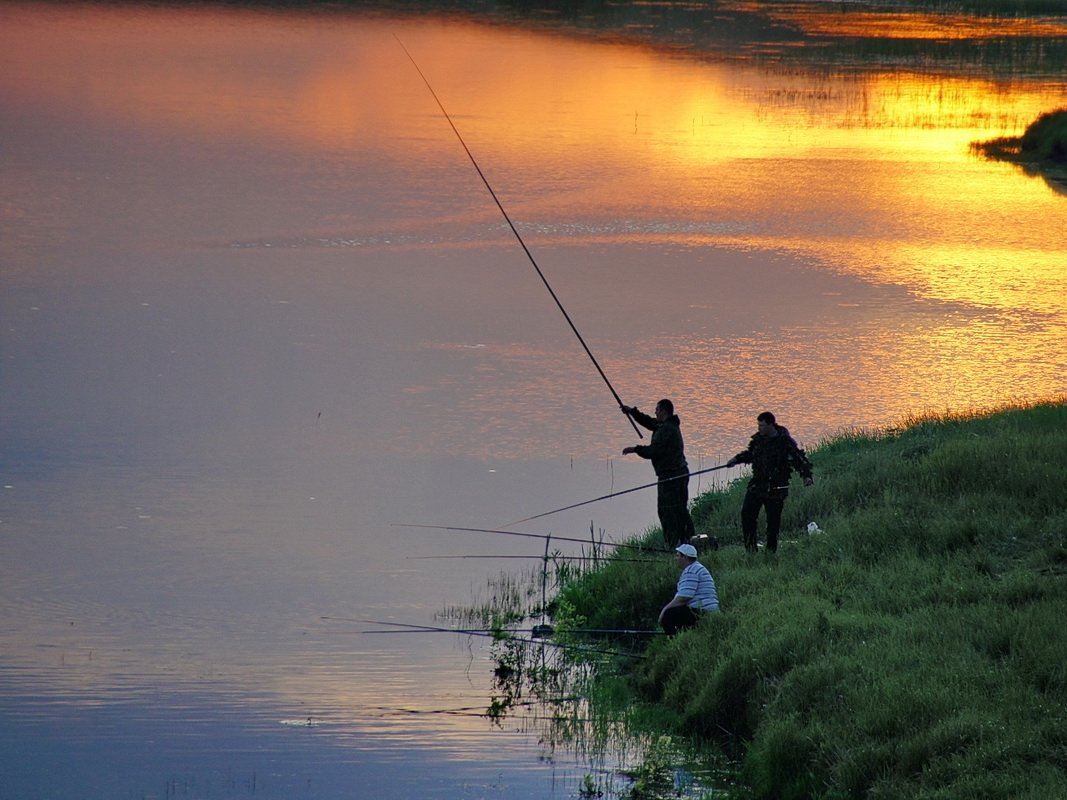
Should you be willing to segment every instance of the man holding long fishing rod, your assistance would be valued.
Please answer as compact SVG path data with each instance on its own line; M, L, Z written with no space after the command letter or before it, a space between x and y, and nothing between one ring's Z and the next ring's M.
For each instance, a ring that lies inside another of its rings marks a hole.
M687 543L695 534L694 524L688 510L688 500L689 469L684 453L684 444L680 428L680 418L675 414L672 400L662 398L655 407L655 418L643 413L636 407L620 406L623 413L642 426L653 432L649 444L632 446L623 449L623 455L634 454L651 461L658 480L657 511L666 544L672 548L682 543Z

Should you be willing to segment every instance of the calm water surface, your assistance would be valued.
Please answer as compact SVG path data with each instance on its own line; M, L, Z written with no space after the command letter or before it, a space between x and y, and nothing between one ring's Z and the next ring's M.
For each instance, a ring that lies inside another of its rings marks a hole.
M518 719L497 727L465 710L486 707L492 666L481 644L431 636L366 636L358 618L429 624L443 607L476 601L508 561L416 559L433 555L540 553L537 541L406 528L398 522L490 527L652 479L647 465L617 455L635 438L515 241L395 37L414 54L623 400L648 408L670 395L681 413L692 467L718 465L746 441L755 413L771 407L808 447L843 429L884 425L912 412L968 409L1067 393L1067 277L1063 245L1067 198L1053 183L969 155L970 141L1018 133L1041 112L1067 105L1063 78L899 68L811 69L445 18L4 4L0 9L0 393L0 435L0 798L575 797L581 776L614 765L545 744ZM622 537L654 524L654 498L641 492L521 526L531 532ZM815 14L800 21L813 36L837 24ZM896 29L920 38L924 21L902 17Z

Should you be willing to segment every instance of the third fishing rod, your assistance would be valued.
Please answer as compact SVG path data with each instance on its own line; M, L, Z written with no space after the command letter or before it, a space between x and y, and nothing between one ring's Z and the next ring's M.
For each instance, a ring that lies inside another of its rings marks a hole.
M555 541L563 541L587 544L591 544L595 547L607 546L653 553L672 553L672 550L637 544L624 543L607 541L592 541L585 539L547 534L539 534L498 529L406 523L391 523L395 527L399 527L456 532L472 532L498 534L516 537L524 537Z
M502 527L506 528L579 507L603 500L616 497L643 489L654 487L667 483L727 468L728 464L718 466L696 471L689 472L632 488L611 493L538 514L506 524Z
M556 294L515 226L453 121L427 78L401 40L394 33L394 37L409 59L433 97L438 107L448 122L492 198L527 257L573 332L616 401L621 410L624 404ZM627 413L627 418L640 439L643 436L635 421Z

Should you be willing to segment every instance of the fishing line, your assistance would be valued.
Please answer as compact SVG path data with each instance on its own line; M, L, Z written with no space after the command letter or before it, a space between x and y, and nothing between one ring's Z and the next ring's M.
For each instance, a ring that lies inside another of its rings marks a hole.
M724 469L729 465L724 464L719 466L691 472L639 486L617 492L613 492L602 496L545 512L509 523L503 526L505 528L583 506L589 504L644 489L649 488L680 479Z
M622 400L614 388L545 276L503 206L453 121L425 75L401 40L394 33L394 37L407 56L422 79L456 136L502 215L549 293L606 385L610 390L620 409L624 407ZM627 414L626 416L639 438L643 436L635 421Z

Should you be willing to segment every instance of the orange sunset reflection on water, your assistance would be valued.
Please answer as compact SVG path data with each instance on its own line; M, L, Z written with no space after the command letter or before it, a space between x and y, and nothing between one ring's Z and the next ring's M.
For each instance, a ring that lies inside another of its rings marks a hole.
M132 697L151 705L166 687L270 708L259 724L297 736L301 718L341 739L427 743L453 763L486 755L491 723L469 713L487 705L494 668L482 643L356 634L364 617L415 622L469 596L491 568L482 562L408 561L508 544L430 536L407 522L497 525L651 480L648 464L620 453L637 439L545 290L397 38L415 58L624 403L645 409L670 396L681 413L691 468L719 465L745 445L759 410L772 409L808 449L839 431L879 426L922 411L970 410L1067 394L1067 194L1055 182L973 156L971 142L1021 133L1040 113L1067 105L1067 78L887 63L817 64L814 59L761 61L751 49L717 53L428 14L391 16L354 9L0 3L0 279L4 280L3 412L17 475L5 482L2 642L11 681L62 709ZM817 39L861 28L867 36L924 40L942 23L977 41L1022 24L913 15L829 14L799 3L779 6L780 19ZM566 535L598 528L620 538L655 522L653 501L639 494L541 522ZM692 490L737 474L705 474ZM1049 34L1038 20L1025 33Z
M922 10L912 11L868 11L858 8L845 15L836 6L822 7L817 5L785 4L770 10L768 14L771 18L795 27L807 34L844 37L927 40L936 41L1028 36L1062 36L1067 34L1067 25L1049 18L1030 19L1017 17L977 16L948 13L929 13ZM758 8L759 4L733 3L734 8Z
M407 199L385 233L358 210L336 209L296 235L331 241L368 240L361 252L478 250L513 257L516 247L394 34L415 57L536 253L558 248L571 269L590 269L589 249L634 247L645 262L670 249L680 281L713 292L684 254L716 249L787 255L802 264L872 286L900 288L913 300L946 304L943 318L924 311L921 323L871 334L856 394L899 395L875 416L908 412L919 397L965 406L1005 400L1004 386L1024 384L1026 397L1062 393L1063 374L1042 355L1067 333L1067 279L1061 239L1067 224L1067 197L1054 186L1008 165L982 162L968 148L973 141L1020 133L1038 114L1067 103L1063 83L867 69L846 73L717 61L629 45L446 19L395 20L372 16L272 14L217 10L191 18L184 9L135 13L103 8L86 11L74 30L44 9L30 32L8 24L0 35L0 89L34 103L77 106L109 124L119 119L149 129L320 157L337 170L323 184L342 187L355 175L374 175ZM789 23L814 34L923 38L948 29L962 38L1021 33L1021 22L901 14L873 17L792 6L778 11ZM820 374L800 378L806 395L856 374L856 365L827 347L839 330L839 321L769 346ZM717 331L710 314L671 347L720 366L746 334L758 340L763 331ZM687 363L659 366L660 379L697 400L710 377ZM622 308L657 299L658 288L619 284L613 287ZM568 391L523 375L513 389L520 410L526 397ZM565 375L550 349L531 357L544 374ZM644 388L641 363L621 364L626 384ZM1052 22L1027 22L1027 35L1061 34ZM586 331L607 331L611 323L589 318ZM739 405L754 386L733 386ZM431 382L409 392L431 395L439 385ZM954 360L917 361L935 350ZM508 301L486 297L486 314ZM582 288L565 298L582 306ZM738 287L735 303L752 302Z

